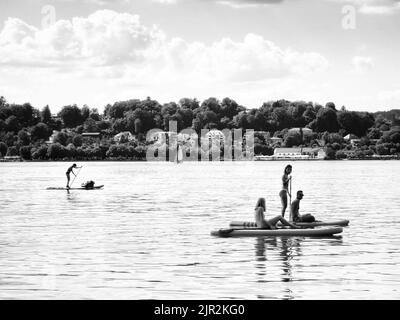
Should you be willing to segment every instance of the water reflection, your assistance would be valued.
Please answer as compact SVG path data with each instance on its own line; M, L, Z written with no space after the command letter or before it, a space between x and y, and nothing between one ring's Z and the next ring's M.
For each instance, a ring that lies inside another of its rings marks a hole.
M276 194L276 185L266 183L266 178L276 181L280 179L281 163L213 164L185 164L174 172L173 166L147 163L88 163L87 176L100 176L107 188L100 191L43 191L50 186L64 186L64 163L0 164L0 298L116 299L120 298L157 299L222 299L226 298L253 299L372 299L384 296L391 299L400 297L399 287L400 241L399 223L392 223L383 225L383 221L397 221L399 202L395 201L400 185L400 179L387 180L388 176L400 176L399 162L373 162L296 162L296 183L315 197L304 203L302 210L327 220L350 219L353 223L343 231L342 237L322 238L276 238L214 239L208 232L225 225L230 221L248 219L248 209L254 205L254 195L261 190L267 194ZM52 269L48 270L44 266L54 266L57 279L56 292L51 282ZM354 197L354 181L369 181L365 188L361 186ZM271 207L279 208L280 200L276 195L271 201ZM378 199L370 194L379 194Z
M257 275L261 277L259 277L258 282L264 282L274 280L267 278L267 251L270 251L271 255L276 255L277 251L280 255L276 258L281 262L282 276L280 280L283 282L288 282L292 281L292 269L291 260L296 256L300 257L302 255L301 248L301 243L303 240L303 238L297 238L293 237L287 238L283 237L269 238L260 237L256 239L255 247L256 251L256 261L258 262L256 265L257 271Z

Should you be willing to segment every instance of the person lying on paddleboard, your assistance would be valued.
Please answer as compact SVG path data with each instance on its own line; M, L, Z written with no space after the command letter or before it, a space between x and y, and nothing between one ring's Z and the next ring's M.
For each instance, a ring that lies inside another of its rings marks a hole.
M299 214L300 202L303 199L304 195L303 190L302 192L301 190L297 192L297 195L296 199L292 202L290 210L291 212L291 216L293 220L294 223L301 222L315 222L315 217L310 214L301 215Z
M268 220L265 219L266 203L264 198L260 198L257 202L255 209L255 218L257 225L258 228L265 229L277 229L276 225L279 221L280 222L284 225L288 226L294 229L296 229L301 228L289 222L281 216L280 215Z
M284 173L282 177L282 189L279 194L279 195L281 199L282 206L282 210L281 214L283 218L284 217L288 204L288 200L287 195L291 196L289 192L289 183L291 179L291 176L289 176L292 172L292 166L288 164L285 168Z
M70 189L69 185L70 181L70 174L72 173L76 178L76 174L73 171L73 169L79 169L83 167L78 167L76 166L78 165L74 164L70 167L69 167L66 173L67 179L67 189Z

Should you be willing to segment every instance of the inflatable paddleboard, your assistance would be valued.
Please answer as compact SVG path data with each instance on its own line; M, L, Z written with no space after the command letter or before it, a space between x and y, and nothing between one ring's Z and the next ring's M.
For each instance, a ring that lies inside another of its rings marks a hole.
M336 221L330 221L325 222L321 221L311 222L302 222L294 223L295 225L303 227L308 227L313 228L311 227L328 226L340 226L345 227L343 226L348 226L350 221L348 220L338 220ZM257 226L255 222L234 221L230 223L230 227L237 228L257 228Z
M63 191L72 190L98 190L103 188L105 186L103 185L101 186L96 186L92 188L89 188L89 189L81 187L82 188L69 188L71 189L63 188L47 188L47 190L65 190Z
M212 236L223 237L248 237L255 236L259 237L288 236L298 236L315 237L330 236L341 233L344 230L340 227L332 227L330 228L308 229L277 229L273 230L267 229L222 229L210 232Z

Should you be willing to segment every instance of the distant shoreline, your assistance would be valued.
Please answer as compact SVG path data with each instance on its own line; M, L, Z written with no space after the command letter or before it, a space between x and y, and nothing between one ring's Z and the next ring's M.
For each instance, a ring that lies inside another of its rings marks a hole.
M291 158L283 159L255 160L244 160L222 161L183 161L186 162L194 163L199 162L236 162L289 162L302 162L319 161L317 162L326 161L375 161L387 161L400 160L400 157L376 157L374 158L364 158L342 159L289 159ZM166 163L175 163L172 161L148 161L144 159L143 160L123 159L113 159L91 160L79 159L59 160L10 160L0 159L0 163L33 163L56 162L61 162L65 163L76 162L137 162Z

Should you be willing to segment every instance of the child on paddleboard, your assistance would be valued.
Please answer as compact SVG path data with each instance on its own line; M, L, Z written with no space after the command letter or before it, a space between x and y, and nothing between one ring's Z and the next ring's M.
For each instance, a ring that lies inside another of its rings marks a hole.
M76 175L73 171L73 169L79 169L83 167L79 167L75 164L74 164L70 167L69 167L66 173L67 179L67 189L70 189L69 182L70 184L70 174L72 173L76 178Z
M280 221L283 225L288 226L294 229L300 229L297 226L289 222L281 216L280 215L268 220L265 219L266 203L264 198L259 198L256 204L255 211L255 218L257 225L258 228L265 229L277 229L276 225Z
M281 199L282 206L282 210L281 214L283 218L288 205L288 200L287 195L292 196L289 192L289 184L291 180L292 167L291 165L287 165L284 170L284 173L282 177L282 188L279 194L279 195Z

